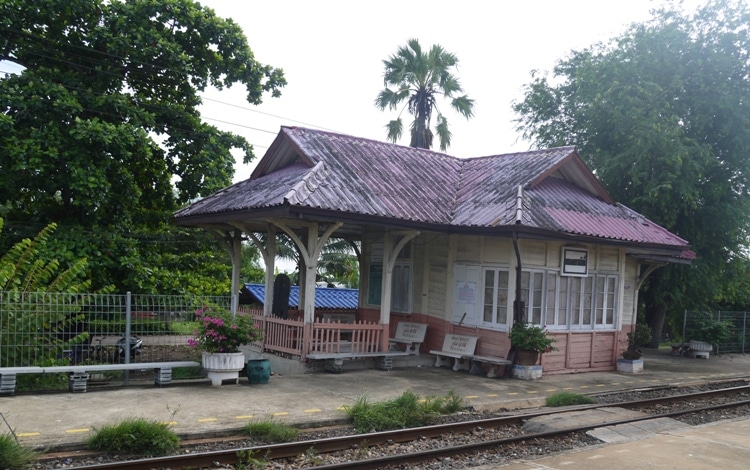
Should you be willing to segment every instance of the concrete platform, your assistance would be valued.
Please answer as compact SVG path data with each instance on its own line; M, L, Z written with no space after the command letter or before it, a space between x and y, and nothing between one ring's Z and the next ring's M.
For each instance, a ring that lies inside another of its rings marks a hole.
M506 465L477 467L482 469L527 470L537 469L552 470L572 469L583 470L615 469L622 470L662 469L695 470L717 469L728 470L744 470L748 468L750 460L750 419L728 421L695 427L690 427L646 435L645 439L631 440L618 444L603 445L595 448L527 461L519 461Z
M249 385L245 378L237 385L211 386L209 381L187 384L176 382L167 387L142 386L74 393L23 394L0 397L0 412L23 444L39 448L69 448L79 445L99 427L133 417L143 417L169 422L175 431L184 437L223 435L237 431L249 421L271 418L301 426L323 426L347 421L342 407L353 404L364 394L371 402L394 398L409 390L421 396L444 396L452 390L463 398L465 404L476 409L499 410L541 406L547 396L562 390L588 394L595 394L656 386L679 385L750 377L750 356L740 355L711 356L709 360L671 355L670 349L646 351L644 372L637 375L609 372L562 375L545 375L539 380L488 378L431 366L397 367L391 371L346 369L340 375L321 372L302 375L273 375L268 384ZM8 432L6 425L0 420L4 432Z

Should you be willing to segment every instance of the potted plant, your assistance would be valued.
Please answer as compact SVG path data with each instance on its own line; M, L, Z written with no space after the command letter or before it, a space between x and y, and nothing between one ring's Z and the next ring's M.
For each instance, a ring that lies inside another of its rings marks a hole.
M649 344L652 336L651 330L646 324L636 324L635 329L627 334L628 342L628 346L622 354L622 358L617 359L617 371L628 373L643 373L643 359L641 358L643 353L638 347Z
M197 310L196 315L197 326L193 333L194 337L188 340L189 346L202 350L202 364L214 386L221 385L224 380L231 379L237 380L245 362L244 353L240 352L240 347L260 338L260 335L250 318L237 315L232 316L229 312L221 309L204 307Z
M652 338L651 328L644 324L637 324L634 331L632 331L627 334L628 342L628 348L622 353L622 357L627 360L636 360L640 359L643 353L638 347L649 344Z
M516 322L512 327L510 333L510 339L512 344L516 349L516 363L523 365L534 365L538 360L540 354L556 350L552 345L556 340L547 336L546 330L540 327L520 322Z

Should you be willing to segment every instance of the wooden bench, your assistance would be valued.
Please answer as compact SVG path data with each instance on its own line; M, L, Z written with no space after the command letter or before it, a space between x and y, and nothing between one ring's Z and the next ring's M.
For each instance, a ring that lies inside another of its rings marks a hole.
M35 367L37 366L0 368L0 394L15 394L16 376L20 374L38 374L69 373L69 391L74 392L86 392L89 372L99 372L129 370L142 370L153 369L155 373L155 385L160 386L171 384L172 369L180 367L200 367L200 363L192 361L174 361L170 362L146 362L123 364L75 365L65 366Z
M405 350L411 354L418 355L421 345L424 341L428 324L409 322L399 322L394 337L389 339L390 347L391 351L395 349L399 343L405 345Z
M441 367L448 364L448 360L453 360L452 370L456 371L464 369L469 371L469 362L473 356L478 338L477 337L452 334L447 334L444 339L443 345L441 350L431 350L430 353L436 356L435 367Z
M334 373L340 373L343 368L343 361L346 359L354 360L355 359L376 358L376 367L381 370L390 371L393 366L393 357L410 355L409 351L389 351L387 352L372 352L368 353L346 352L335 353L331 352L306 354L306 358L313 360L325 360L325 370Z

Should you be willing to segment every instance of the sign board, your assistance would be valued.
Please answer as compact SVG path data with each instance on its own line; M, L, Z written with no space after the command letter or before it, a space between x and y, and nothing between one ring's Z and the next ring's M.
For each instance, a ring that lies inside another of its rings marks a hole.
M579 276L583 277L587 276L587 272L588 250L581 248L570 248L562 247L562 259L561 264L563 276Z

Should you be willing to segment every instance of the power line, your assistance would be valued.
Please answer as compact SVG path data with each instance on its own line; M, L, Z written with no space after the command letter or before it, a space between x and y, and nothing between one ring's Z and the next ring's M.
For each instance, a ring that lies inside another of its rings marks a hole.
M51 43L58 46L64 45L70 47L116 59L122 62L143 65L153 68L156 72L167 71L175 73L183 73L183 71L149 62L144 62L135 60L89 47L66 43L64 44L20 30L0 26L0 28L43 42ZM201 99L244 110L273 117L279 119L333 132L337 131L326 127L289 118L218 100L209 98L203 94L198 94ZM26 52L46 59L90 70L99 73L110 75L121 80L127 80L120 74L95 68L80 63L72 62L56 56L46 55L30 50ZM73 54L69 52L64 52L70 56L81 59L87 62L105 66L126 69L126 66L98 60L86 56ZM216 121L240 127L247 127L240 124L212 119ZM48 52L61 52L60 47L50 49L42 46ZM277 132L248 127L250 129L274 134Z

